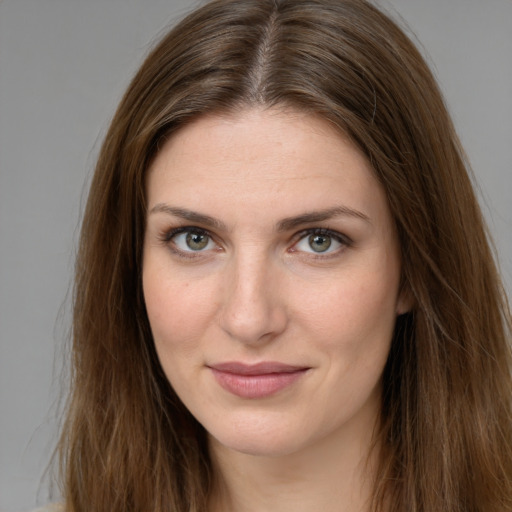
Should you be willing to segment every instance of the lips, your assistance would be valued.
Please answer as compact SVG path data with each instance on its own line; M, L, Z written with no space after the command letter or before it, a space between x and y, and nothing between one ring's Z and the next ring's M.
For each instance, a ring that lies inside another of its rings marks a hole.
M271 396L292 385L303 376L310 369L307 367L303 367L274 362L264 362L252 365L248 365L240 362L226 362L208 366L219 385L228 392L242 398L251 399L265 398Z

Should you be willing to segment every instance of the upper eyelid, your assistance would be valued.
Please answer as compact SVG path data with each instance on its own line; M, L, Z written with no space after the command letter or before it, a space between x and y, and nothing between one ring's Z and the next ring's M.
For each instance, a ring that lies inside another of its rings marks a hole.
M298 232L295 236L297 237L297 241L309 235L314 234L318 234L330 236L337 239L341 242L345 244L349 244L353 243L352 239L348 236L336 230L328 228L308 228Z
M164 238L169 241L175 236L182 233L193 232L204 234L208 236L213 239L215 238L209 230L195 226L181 226L173 228L167 229L163 231Z

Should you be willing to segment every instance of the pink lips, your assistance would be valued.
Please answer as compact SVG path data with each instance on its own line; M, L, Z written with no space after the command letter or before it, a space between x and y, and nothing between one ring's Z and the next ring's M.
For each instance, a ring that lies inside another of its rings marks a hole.
M233 394L242 398L252 399L263 398L272 395L289 386L305 374L309 368L305 367L300 367L274 362L266 362L250 365L237 362L227 362L209 366L215 378L221 387Z

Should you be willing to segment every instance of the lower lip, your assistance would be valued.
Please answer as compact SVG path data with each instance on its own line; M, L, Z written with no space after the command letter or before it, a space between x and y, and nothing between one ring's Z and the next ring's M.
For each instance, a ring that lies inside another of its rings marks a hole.
M302 377L306 373L307 369L298 370L292 372L274 373L255 375L244 375L221 371L211 368L213 375L222 388L231 393L239 397L247 399L257 399L271 396L290 386Z

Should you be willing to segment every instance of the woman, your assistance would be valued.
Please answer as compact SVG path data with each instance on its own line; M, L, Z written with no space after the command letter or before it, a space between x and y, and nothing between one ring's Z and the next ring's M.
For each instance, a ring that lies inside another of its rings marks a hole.
M84 220L77 270L75 297L73 390L60 447L66 511L105 510L241 511L247 510L404 511L512 511L512 421L510 407L510 317L462 152L434 79L416 49L392 21L362 0L218 0L199 8L166 36L145 61L122 100L100 154Z

